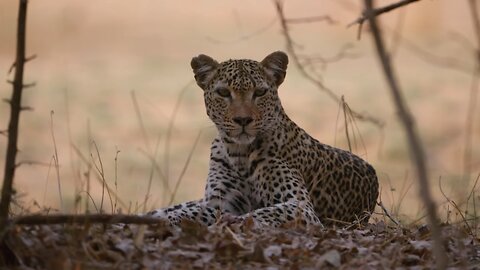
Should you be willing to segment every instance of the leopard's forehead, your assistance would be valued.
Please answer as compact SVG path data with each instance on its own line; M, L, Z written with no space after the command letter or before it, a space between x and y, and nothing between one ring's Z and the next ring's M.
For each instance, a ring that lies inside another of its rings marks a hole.
M215 84L218 88L219 85L226 86L235 91L243 92L248 91L252 89L263 87L268 87L269 83L264 70L262 66L259 62L253 60L245 59L240 59L238 60L230 60L220 63L217 73L217 79Z

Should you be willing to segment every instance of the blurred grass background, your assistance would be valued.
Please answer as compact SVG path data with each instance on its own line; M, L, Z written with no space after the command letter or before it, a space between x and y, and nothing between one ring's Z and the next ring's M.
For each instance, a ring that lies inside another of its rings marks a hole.
M103 187L93 176L98 159L92 140L96 143L101 157L106 181L125 203L123 211L139 212L152 177L152 187L146 209L164 206L172 199L157 170L151 178L152 164L146 152L153 154L158 143L156 162L166 176L170 190L174 189L198 132L203 130L173 202L201 198L208 169L209 146L217 131L206 117L201 90L192 81L193 77L189 64L191 57L203 52L221 61L231 58L248 58L260 60L272 51L285 49L285 43L272 1L235 1L79 1L31 0L28 13L27 54L36 54L38 58L26 65L26 82L35 81L37 86L25 91L23 103L34 108L34 112L26 112L21 115L18 161L35 161L43 164L23 165L17 170L15 185L20 203L31 211L39 210L35 205L60 209L57 175L51 161L55 151L52 139L51 114L53 110L53 127L58 153L60 179L65 211L74 211L75 194L86 189L88 178L91 184L90 194L98 205ZM438 177L442 178L444 192L459 202L465 201L480 170L480 109L475 112L470 178L463 178L466 113L475 58L473 50L474 38L466 1L423 1L381 16L387 42L394 53L393 58L400 81L424 142L428 157L432 188L442 210L446 208L445 199L438 190ZM285 13L288 18L328 15L335 20L334 24L322 22L293 25L290 29L299 53L326 57L334 57L344 45L349 44L348 57L319 69L326 84L345 99L354 110L371 114L386 122L383 130L367 122L356 122L358 147L354 151L374 165L380 178L383 203L398 215L412 220L423 215L404 137L378 65L367 26L363 27L362 38L357 40L357 27L345 27L361 14L363 1L350 0L285 1ZM339 106L298 73L294 65L290 65L285 82L279 90L284 107L293 120L322 142L346 149L345 126ZM0 72L5 80L13 76L7 73L14 59L17 0L0 1ZM463 71L430 63L424 53L418 53L417 47L431 54L461 63ZM0 129L7 128L9 112L7 104L3 102L0 106ZM145 141L132 99L132 91L136 96L147 137ZM169 121L179 98L181 98L171 135L171 140L167 143ZM6 83L0 83L1 98L10 97L11 86ZM6 137L0 138L0 164L4 164ZM403 38L395 40L394 29L401 29ZM84 191L77 211L84 211ZM87 161L83 162L72 145L78 148ZM396 1L376 1L379 6ZM104 209L109 210L111 206L106 202ZM167 163L166 148L170 149ZM116 170L115 159L118 150L118 157Z

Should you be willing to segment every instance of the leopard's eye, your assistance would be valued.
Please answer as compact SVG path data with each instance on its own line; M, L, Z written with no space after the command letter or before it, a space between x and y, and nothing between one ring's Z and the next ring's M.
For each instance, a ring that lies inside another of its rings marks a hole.
M214 91L219 95L219 96L227 98L231 97L230 91L226 88L222 88L224 87L220 88L219 88Z
M267 93L267 89L265 88L258 88L260 89L256 89L254 93L254 97L259 97L263 96Z

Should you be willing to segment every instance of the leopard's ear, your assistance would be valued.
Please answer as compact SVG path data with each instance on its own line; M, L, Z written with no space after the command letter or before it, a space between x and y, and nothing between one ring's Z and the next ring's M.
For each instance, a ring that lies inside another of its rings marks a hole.
M262 66L264 67L266 72L273 78L277 86L278 86L283 82L286 75L286 71L288 63L288 57L284 52L280 51L276 51L268 55L265 59L261 61Z
M196 57L193 57L191 61L191 66L193 70L195 79L198 84L204 91L208 83L212 78L219 64L212 58L203 54L201 54Z

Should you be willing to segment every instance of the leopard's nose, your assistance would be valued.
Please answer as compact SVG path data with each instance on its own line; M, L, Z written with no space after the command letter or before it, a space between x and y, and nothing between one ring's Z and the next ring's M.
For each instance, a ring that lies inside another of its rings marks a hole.
M233 121L236 123L242 126L246 126L252 122L253 120L253 118L251 117L235 117L234 116Z

